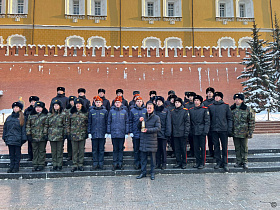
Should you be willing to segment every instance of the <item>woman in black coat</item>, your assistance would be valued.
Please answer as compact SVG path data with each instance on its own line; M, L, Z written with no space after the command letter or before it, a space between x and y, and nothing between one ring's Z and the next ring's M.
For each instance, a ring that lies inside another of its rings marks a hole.
M26 142L27 138L26 136L25 125L25 121L24 116L22 110L24 105L19 102L14 102L12 105L13 111L11 115L7 118L4 124L4 127L3 134L2 138L9 149L10 163L10 167L7 172L8 173L15 173L19 171L19 167L21 155L21 148L22 144Z

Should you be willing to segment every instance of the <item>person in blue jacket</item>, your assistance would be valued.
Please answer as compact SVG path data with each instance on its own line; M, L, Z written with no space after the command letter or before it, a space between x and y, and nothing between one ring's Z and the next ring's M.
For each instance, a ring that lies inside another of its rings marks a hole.
M140 143L140 138L141 130L138 128L139 118L144 116L147 112L147 110L144 105L142 97L138 96L137 100L136 98L136 103L134 107L135 108L132 108L129 114L129 118L130 136L131 136L133 141L134 159L134 169L137 170L141 168L140 165L140 149L139 151Z
M114 172L117 168L123 170L123 154L125 137L126 138L128 137L129 129L129 123L128 112L121 106L122 104L122 98L121 96L117 96L114 101L114 105L111 109L108 116L108 120L107 129L108 137L112 139L113 149L113 165L112 169Z
M104 154L105 140L106 140L105 136L107 128L107 125L108 113L106 109L103 105L103 101L99 96L95 96L95 106L90 110L88 118L88 136L92 141L93 166L91 170L96 170L99 166L99 169L103 170L105 169L104 164Z
M2 138L9 149L10 162L10 166L7 172L8 173L17 173L19 170L21 155L21 147L27 140L25 126L25 120L23 112L22 113L23 106L24 105L19 102L14 102L12 105L13 112L12 113L6 120L4 124L4 127L3 134Z

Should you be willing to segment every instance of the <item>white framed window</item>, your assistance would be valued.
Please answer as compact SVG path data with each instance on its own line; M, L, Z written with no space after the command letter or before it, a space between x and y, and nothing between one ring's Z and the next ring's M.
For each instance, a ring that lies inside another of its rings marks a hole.
M74 48L73 52L73 56L77 56L77 48L81 48L84 47L84 42L85 42L83 37L78 36L74 35L75 36L70 36L66 38L65 43L65 55L67 55L67 48Z
M5 5L5 1L7 0L0 0L0 14L5 14L5 10L4 9ZM3 10L4 10L4 11L3 12Z
M165 56L168 57L168 49L174 49L174 56L177 57L178 55L177 51L179 47L180 48L182 48L183 47L182 42L183 41L179 38L175 37L170 37L166 38L164 42L165 48Z
M253 0L236 0L236 11L237 21L243 21L245 17L247 20L248 21L253 21L254 15L254 9Z
M147 16L152 17L154 16L154 3L152 2L147 2Z
M160 0L142 0L142 17L161 17Z
M12 35L7 38L7 45L10 46L25 46L26 44L26 40L25 36L16 34L14 35Z
M80 13L79 8L79 0L73 0L73 14L75 15L79 15L79 11Z
M181 0L163 0L163 16L166 17L182 17L182 5Z
M239 39L238 43L238 47L241 48L251 48L249 44L247 43L252 40L252 37L243 37Z
M155 37L148 37L144 39L143 39L142 43L142 47L146 48L147 50L147 56L149 57L151 54L151 49L156 49L156 55L158 58L159 54L159 49L161 46L161 42L159 38Z
M219 8L220 17L226 17L226 12L225 3L220 3Z
M68 16L75 15L81 15L81 16L85 15L85 0L65 0L65 15L70 15Z
M233 0L216 0L216 17L227 18L232 18L234 17L234 13Z
M94 2L95 6L94 5L95 11L94 12L95 16L100 16L101 14L101 1L96 1Z
M8 14L12 15L16 14L23 15L27 15L28 13L28 0L8 0ZM4 0L1 1L4 2ZM23 17L22 15L21 17Z
M105 55L106 39L102 37L97 36L93 36L89 38L87 42L87 46L89 47L93 47L93 50L92 55L96 56L95 55L95 47L100 48L100 47L102 48L102 52L101 56L105 56Z
M217 43L217 44L219 48L219 54L221 57L221 48L228 48L228 56L230 56L230 48L232 48L236 47L235 45L236 43L234 39L230 37L223 37L219 39Z
M87 11L88 19L94 19L95 21L95 23L99 23L101 19L102 20L107 20L107 0L87 0Z

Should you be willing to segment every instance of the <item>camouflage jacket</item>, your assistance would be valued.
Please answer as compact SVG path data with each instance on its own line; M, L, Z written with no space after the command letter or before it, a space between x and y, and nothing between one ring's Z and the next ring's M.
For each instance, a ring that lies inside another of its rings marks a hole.
M40 114L36 113L35 108L34 108L28 118L26 125L26 131L27 135L31 135L32 137L33 142L45 141L46 140L44 137L44 132L45 122L47 118L47 115L48 111L44 108L42 112Z
M87 139L87 135L88 135L87 131L88 125L88 113L84 106L81 107L83 108L79 111L77 110L75 106L70 110L70 115L68 116L67 123L67 132L69 136L70 134L70 139L74 141L79 141Z
M59 114L56 111L54 114L50 113L47 116L46 122L45 123L44 134L48 136L48 140L51 141L62 141L64 140L64 136L67 135L66 119L66 115L65 112L63 112Z
M239 108L235 104L231 106L231 110L233 119L233 137L240 138L252 138L252 135L255 128L255 114L253 110L245 105L246 104L242 103Z

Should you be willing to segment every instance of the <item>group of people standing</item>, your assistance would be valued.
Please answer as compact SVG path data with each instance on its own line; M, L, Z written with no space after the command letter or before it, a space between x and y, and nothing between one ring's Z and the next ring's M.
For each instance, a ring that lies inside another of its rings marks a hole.
M46 143L50 140L53 166L52 171L62 171L63 161L64 140L67 139L67 147L68 159L73 161L72 172L79 170L83 172L84 151L86 139L91 138L92 144L93 164L91 170L104 169L104 150L106 138L111 138L113 147L113 159L112 170L124 169L123 158L124 142L129 136L133 139L134 161L135 170L141 169L141 173L136 179L140 179L147 176L147 160L150 155L151 162L151 179L155 180L155 168L165 170L166 166L167 147L171 147L173 154L176 158L176 164L172 167L186 169L187 156L195 156L196 160L194 168L203 169L206 161L206 140L208 141L209 155L215 158L216 162L215 169L222 168L228 173L228 137L233 137L237 161L235 167L248 168L247 160L248 150L248 138L252 138L255 124L255 116L253 111L244 104L244 94L237 94L233 95L234 103L231 107L223 101L223 93L215 91L212 87L206 89L206 99L193 92L185 92L184 100L176 96L175 91L169 90L167 100L157 94L155 90L149 92L150 100L145 104L139 91L133 91L133 100L128 103L124 98L122 89L116 89L116 97L111 104L105 97L105 89L98 89L98 95L94 97L92 105L85 95L86 91L83 87L78 90L78 97L73 96L65 97L65 87L58 87L56 97L51 100L49 110L46 109L45 104L36 96L29 96L30 106L22 112L23 106L19 101L12 104L13 112L6 120L4 126L3 139L8 146L11 161L8 173L17 173L19 169L22 144L28 141L28 148L29 160L33 162L33 171L44 171L46 154ZM191 146L187 155L187 145ZM220 143L222 147L222 155L220 149Z

